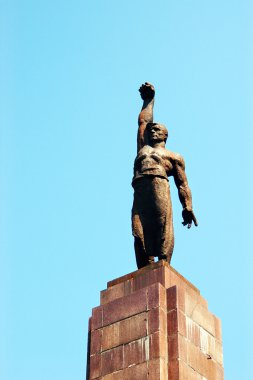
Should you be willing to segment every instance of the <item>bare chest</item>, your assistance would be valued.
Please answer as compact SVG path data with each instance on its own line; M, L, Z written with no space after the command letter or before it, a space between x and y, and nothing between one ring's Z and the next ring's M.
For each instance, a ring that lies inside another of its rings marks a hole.
M145 146L140 150L138 155L136 158L135 163L138 167L139 165L149 167L147 166L155 165L162 166L168 176L172 175L173 167L172 161L168 150L164 148L154 148L147 146Z

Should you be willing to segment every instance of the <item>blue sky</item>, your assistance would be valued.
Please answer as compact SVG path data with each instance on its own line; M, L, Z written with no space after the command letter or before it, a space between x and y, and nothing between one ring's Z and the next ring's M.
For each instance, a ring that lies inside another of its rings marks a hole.
M252 374L252 265L250 232L252 223L252 141L252 27L253 15L251 2L246 0L203 1L197 0L118 1L114 0L30 1L1 0L0 5L1 44L0 49L0 91L1 157L0 174L1 232L0 281L1 309L0 376L6 380L76 380L85 379L87 326L92 307L99 305L99 293L109 281L136 269L130 220L133 192L131 186L132 169L136 151L137 116L141 105L138 89L141 83L150 80L156 87L155 120L167 125L169 132L168 148L183 155L199 226L188 231L181 226L181 210L174 184L171 185L176 239L172 266L199 288L209 303L210 310L222 319L225 374L228 380L249 379Z

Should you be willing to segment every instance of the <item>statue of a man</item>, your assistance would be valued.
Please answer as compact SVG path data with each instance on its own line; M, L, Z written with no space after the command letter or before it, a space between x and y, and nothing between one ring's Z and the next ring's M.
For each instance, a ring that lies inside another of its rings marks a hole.
M183 225L190 228L193 222L197 227L197 221L193 212L191 192L187 180L184 161L182 156L165 148L165 144L168 136L168 132L165 126L159 123L153 122L153 111L155 91L154 87L147 82L140 87L139 91L144 103L138 118L137 155L134 165L134 175L132 183L134 190L134 201L132 211L132 227L137 265L139 269L153 262L155 256L160 260L165 260L170 263L174 245L174 237L172 215L172 209L168 177L173 176L176 185L178 189L179 198L183 208L182 214L183 218Z

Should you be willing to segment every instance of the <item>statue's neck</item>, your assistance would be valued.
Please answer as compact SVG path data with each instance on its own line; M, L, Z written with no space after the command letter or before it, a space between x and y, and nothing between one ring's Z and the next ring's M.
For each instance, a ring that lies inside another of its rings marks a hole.
M159 142L151 142L149 145L154 148L165 148L165 142L163 141Z

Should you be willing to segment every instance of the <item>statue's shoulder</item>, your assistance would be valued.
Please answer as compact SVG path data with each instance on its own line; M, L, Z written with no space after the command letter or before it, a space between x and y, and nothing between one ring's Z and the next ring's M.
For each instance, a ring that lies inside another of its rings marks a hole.
M185 165L183 156L181 154L173 152L169 150L167 150L168 152L169 157L172 164L182 166L184 167Z
M152 149L150 146L146 145L145 145L139 150L138 150L137 154L136 159L141 156L143 155L150 154L148 153L153 150Z
M145 145L140 149L139 153L141 153L142 151L142 153L151 151L154 149L152 147L146 144L147 145Z

